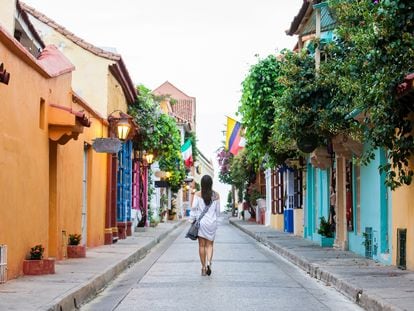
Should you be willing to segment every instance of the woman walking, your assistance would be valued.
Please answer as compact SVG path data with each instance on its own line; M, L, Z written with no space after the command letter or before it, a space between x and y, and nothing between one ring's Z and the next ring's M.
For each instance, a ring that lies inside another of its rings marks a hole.
M204 275L210 275L212 271L211 268L212 262L214 241L217 228L217 219L220 213L220 202L218 193L212 190L212 178L208 175L204 175L201 180L201 191L195 193L190 214L190 221L193 222L202 213L205 208L207 210L203 218L201 219L198 233L199 249L199 254L202 267L201 274Z

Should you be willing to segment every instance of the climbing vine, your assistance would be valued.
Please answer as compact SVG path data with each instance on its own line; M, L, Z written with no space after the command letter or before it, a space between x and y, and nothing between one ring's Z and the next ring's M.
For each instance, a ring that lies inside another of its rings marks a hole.
M247 160L257 168L264 159L270 167L280 164L281 159L280 152L285 153L286 148L277 147L281 145L281 141L271 140L272 130L272 125L275 118L278 118L274 104L275 99L283 93L285 87L279 82L280 70L280 62L275 55L270 55L263 59L258 58L257 63L251 66L248 74L242 84L242 95L238 112L242 117L242 123L245 129L245 137L247 142L246 149Z
M172 173L169 179L169 183L173 192L176 192L181 186L185 178L185 169L180 150L181 144L181 139L180 132L173 118L161 112L158 102L149 89L141 85L138 88L139 95L136 103L130 107L129 112L134 118L139 127L139 134L137 139L134 143L134 148L138 150L144 150L156 152L161 170Z
M342 104L335 101L334 96L338 91L334 83L330 80L331 74L325 67L326 65L322 64L319 75L315 69L315 63L314 58L306 49L299 52L292 52L286 50L282 52L280 74L278 79L285 89L281 96L277 97L274 103L277 116L273 125L273 134L272 138L277 148L284 147L293 141L298 145L303 141L313 140L315 147L319 145L326 145L329 139L340 132L348 131L350 127L350 123L345 117L348 112Z
M374 150L379 147L387 148L389 162L380 166L380 170L386 174L386 184L394 189L404 184L411 184L413 172L408 166L408 160L414 151L414 142L412 134L412 123L408 117L413 110L413 105L401 104L397 93L398 85L403 82L405 76L413 71L414 47L414 3L410 0L394 0L354 1L330 0L329 4L337 21L337 34L339 39L327 49L334 56L330 62L330 68L334 74L335 78L334 82L341 96L346 93L345 97L334 96L336 102L345 102L366 117L363 122L365 140L370 143L370 148L362 155L362 161L367 162L372 159Z

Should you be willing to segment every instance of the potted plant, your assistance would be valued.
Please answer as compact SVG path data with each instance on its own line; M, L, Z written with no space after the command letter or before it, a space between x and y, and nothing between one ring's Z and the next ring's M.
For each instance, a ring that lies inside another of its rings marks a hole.
M159 212L160 222L164 222L165 221L165 217L167 213L167 210L168 198L166 194L162 194L160 198L160 205Z
M23 261L23 273L27 275L34 275L51 274L55 274L55 259L44 259L43 256L45 249L42 245L43 244L39 244L31 247L29 254L29 258Z
M153 208L149 208L148 212L149 220L150 227L156 227L158 225L159 221L158 217L155 217L154 214L155 214L153 210Z
M31 248L30 253L30 260L39 260L43 258L43 254L45 249L44 248L40 243L39 245L35 245L35 246Z
M173 207L169 210L168 219L169 220L175 220L176 214L175 207Z
M317 232L321 235L321 239L320 244L323 247L332 247L334 242L334 233L333 233L331 224L322 216L321 218L320 216L320 223L319 228Z
M67 248L67 257L70 258L82 258L86 257L86 246L84 245L80 245L81 239L81 234L75 234L69 234L69 236Z

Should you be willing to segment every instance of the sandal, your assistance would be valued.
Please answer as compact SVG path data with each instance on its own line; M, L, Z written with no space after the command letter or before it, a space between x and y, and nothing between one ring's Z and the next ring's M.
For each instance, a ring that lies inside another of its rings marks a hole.
M211 263L207 264L206 274L209 276L210 276L212 272L211 267Z
M202 276L206 276L206 272L207 274L206 269L204 266L201 270L201 274Z

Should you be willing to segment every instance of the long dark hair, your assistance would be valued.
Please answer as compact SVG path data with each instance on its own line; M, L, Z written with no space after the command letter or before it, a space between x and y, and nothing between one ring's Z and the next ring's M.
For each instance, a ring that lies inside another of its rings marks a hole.
M210 205L212 201L213 192L212 187L213 182L211 177L208 175L204 175L201 180L201 195L204 201L205 205Z

